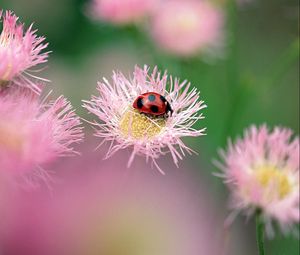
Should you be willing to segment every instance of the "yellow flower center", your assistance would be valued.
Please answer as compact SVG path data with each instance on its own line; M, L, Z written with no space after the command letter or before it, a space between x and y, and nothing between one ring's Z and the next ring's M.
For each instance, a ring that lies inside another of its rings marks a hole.
M265 188L272 186L274 193L269 195L275 195L281 199L285 198L291 191L292 189L292 185L286 173L283 171L275 167L266 165L268 166L263 166L258 168L255 173L255 175L259 183Z
M23 148L24 142L23 136L20 133L17 129L17 126L12 127L14 126L8 124L2 123L0 123L0 145L1 147L5 147L8 150L15 151L19 151Z
M191 32L196 30L199 22L199 18L195 12L191 11L187 11L181 14L176 14L179 15L175 19L176 22L175 25L178 28L176 29L180 28L180 30L186 32Z
M0 89L8 86L9 82L10 81L2 80L0 78Z
M100 254L107 255L130 255L153 254L173 254L170 250L172 246L169 242L170 232L167 227L159 216L148 214L138 209L131 212L124 208L121 214L113 213L109 216L104 216L104 222L101 222L101 226L94 222L92 222L93 225L89 228L83 240L82 251L88 255L96 255Z
M181 12L176 14L173 18L166 21L165 26L166 30L174 34L178 34L178 32L185 34L186 33L195 32L195 30L197 30L199 22L199 18L197 14L194 10L182 10Z
M12 64L8 63L6 67L6 69L3 75L2 76L1 78L0 76L0 87L2 86L6 86L8 82L9 78L11 74L12 68Z
M149 116L141 113L135 109L128 109L123 116L120 121L120 130L123 136L127 138L133 138L137 140L144 139L149 139L159 134L166 125L166 119L162 117Z

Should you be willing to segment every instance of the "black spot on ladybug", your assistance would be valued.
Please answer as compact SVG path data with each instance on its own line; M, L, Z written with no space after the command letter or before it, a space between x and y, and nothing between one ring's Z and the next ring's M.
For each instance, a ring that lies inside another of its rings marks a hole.
M167 101L164 96L160 95L160 99L162 102L166 102Z
M152 106L151 104L150 109L153 113L157 113L159 110L159 108L157 106L153 105Z
M148 96L148 100L151 102L154 102L156 99L155 95L151 94Z
M144 104L143 103L143 99L142 98L138 98L137 102L137 106L140 110L142 108Z

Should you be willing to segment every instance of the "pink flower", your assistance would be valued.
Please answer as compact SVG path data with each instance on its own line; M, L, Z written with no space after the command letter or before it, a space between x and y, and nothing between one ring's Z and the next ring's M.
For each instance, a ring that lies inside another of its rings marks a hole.
M42 166L52 161L60 156L68 156L76 153L71 145L81 141L83 137L82 129L80 126L80 120L75 114L69 102L62 96L55 100L49 103L44 102L39 102L38 96L28 90L14 89L7 89L1 93L0 102L0 175L16 181L16 182L26 180L30 181L39 175L42 178L46 177L47 172L43 171Z
M258 209L262 211L269 236L273 236L271 221L273 219L277 221L284 232L288 231L295 222L299 222L299 137L292 138L292 131L288 129L276 127L270 132L265 125L258 128L253 126L246 130L243 139L239 138L235 144L229 143L227 151L220 152L224 160L224 165L219 165L224 172L224 178L226 182L231 190L232 201L231 208L237 211L245 211L249 216Z
M18 17L10 11L4 12L0 10L0 19L3 23L3 30L0 36L0 87L14 84L20 86L27 87L40 94L40 88L29 78L44 80L33 75L29 69L43 63L47 62L48 52L41 53L49 45L43 43L45 39L44 37L39 37L35 34L37 30L32 30L32 24L25 32L23 24L18 23Z
M190 56L213 50L215 55L216 50L220 49L223 42L223 27L224 23L223 14L216 6L206 1L188 0L184 1L178 0L167 0L162 2L158 11L154 15L151 22L151 31L153 38L157 44L159 46L167 52L175 55L184 56Z
M90 142L81 145L82 157L62 160L53 168L64 181L55 185L55 191L52 197L39 190L32 192L29 196L20 191L20 196L10 202L12 208L7 211L7 215L0 229L4 237L0 243L2 254L43 255L200 255L218 255L222 254L220 231L221 218L215 202L210 197L207 183L193 171L182 171L182 169L173 169L171 162L165 162L164 166L169 173L167 179L152 171L146 171L143 160L138 160L131 170L127 172L122 160L127 157L125 150L114 157L101 163L97 154L92 151L97 142L90 138Z
M137 22L149 15L153 10L158 2L158 0L93 0L90 6L90 12L94 18L109 22L115 24L122 25Z
M91 101L85 101L83 107L98 117L101 123L93 122L97 129L95 135L99 137L104 138L103 142L110 142L110 146L106 158L111 156L120 149L124 149L130 147L133 149L128 164L128 168L133 161L135 155L144 155L148 162L149 158L162 173L156 161L161 156L170 152L175 163L178 167L178 161L182 159L186 152L191 154L192 150L183 143L181 137L196 137L204 134L205 128L198 130L192 127L197 121L203 118L201 110L206 107L203 101L199 101L199 93L195 87L189 91L191 85L186 81L181 82L176 78L168 77L167 73L161 74L156 68L149 75L149 69L146 65L143 69L136 67L132 79L127 79L122 73L118 72L114 73L112 78L113 80L112 84L104 78L102 82L98 82L98 88L99 95L92 97ZM155 92L163 95L170 104L173 110L173 114L168 117L157 117L147 114L141 114L138 110L133 108L133 103L138 96L147 92Z

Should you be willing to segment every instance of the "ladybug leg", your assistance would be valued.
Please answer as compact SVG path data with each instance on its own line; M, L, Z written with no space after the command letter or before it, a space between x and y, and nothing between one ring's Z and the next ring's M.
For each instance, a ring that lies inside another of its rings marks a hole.
M169 117L168 113L170 112L170 116L172 116L173 112L173 110L170 105L171 104L167 103L166 110L166 116Z
M163 115L165 118L171 117L173 112L173 111L169 111L167 112ZM170 114L168 113L170 112Z
M140 114L141 114L147 117L148 118L152 119L155 118L159 117L160 116L156 116L149 113L140 112Z
M151 114L143 112L140 112L140 114L146 116L147 117L151 117Z

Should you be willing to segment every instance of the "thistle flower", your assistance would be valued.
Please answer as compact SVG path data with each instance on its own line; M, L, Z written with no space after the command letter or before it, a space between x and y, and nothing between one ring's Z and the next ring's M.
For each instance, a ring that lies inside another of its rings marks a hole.
M220 152L224 160L224 165L220 164L219 166L224 172L223 177L230 188L232 197L231 208L237 212L245 211L249 216L257 210L261 211L263 219L266 224L266 229L269 236L273 236L272 219L276 220L285 234L294 224L299 221L299 137L292 138L292 131L286 128L275 127L273 131L269 131L267 127L264 125L258 128L254 126L245 131L244 138L239 138L235 144L229 143L227 151Z
M123 25L133 23L135 23L139 21L150 14L153 10L158 2L158 0L93 0L90 5L90 12L92 16L96 19L98 19L119 25Z
M155 12L150 23L150 27L152 36L157 45L167 52L176 55L189 57L200 53L212 51L214 53L221 48L223 40L223 27L224 23L223 14L216 6L206 1L189 0L185 1L177 0L168 0L162 2L158 11Z
M3 21L3 29L0 35L0 90L1 87L13 84L20 86L27 87L37 93L40 93L40 87L35 84L30 78L46 80L33 75L29 69L39 64L47 62L48 52L41 53L49 45L43 43L45 39L44 37L39 37L35 34L37 30L32 30L32 24L25 32L24 25L18 22L18 17L11 11L4 12L0 10L0 22Z
M47 177L47 173L41 167L60 156L68 156L76 153L71 144L81 141L83 137L82 129L80 126L80 120L75 114L69 102L62 96L55 100L49 103L43 102L39 102L39 97L29 90L19 89L8 89L1 93L0 102L0 175L16 181L30 180L34 180L38 175L43 178Z
M183 143L181 137L196 137L204 134L205 128L197 130L192 127L197 121L203 118L202 113L199 111L207 106L203 102L199 100L199 93L195 87L189 92L191 85L186 81L180 83L178 79L170 77L165 73L162 75L156 68L149 75L149 69L146 65L143 69L136 67L132 78L128 79L120 72L114 72L111 85L104 77L103 82L98 82L98 96L92 96L91 101L85 101L83 107L98 117L101 123L93 122L97 129L95 135L99 137L104 138L103 142L111 142L106 158L110 157L119 150L129 147L133 148L128 164L128 168L133 161L135 155L145 155L147 160L151 159L155 166L162 172L156 161L161 155L165 155L169 152L172 156L174 163L178 166L179 159L182 159L186 152L191 154L192 150ZM155 92L165 97L172 107L173 111L172 115L168 117L140 113L137 109L133 108L133 103L138 96L147 92Z

